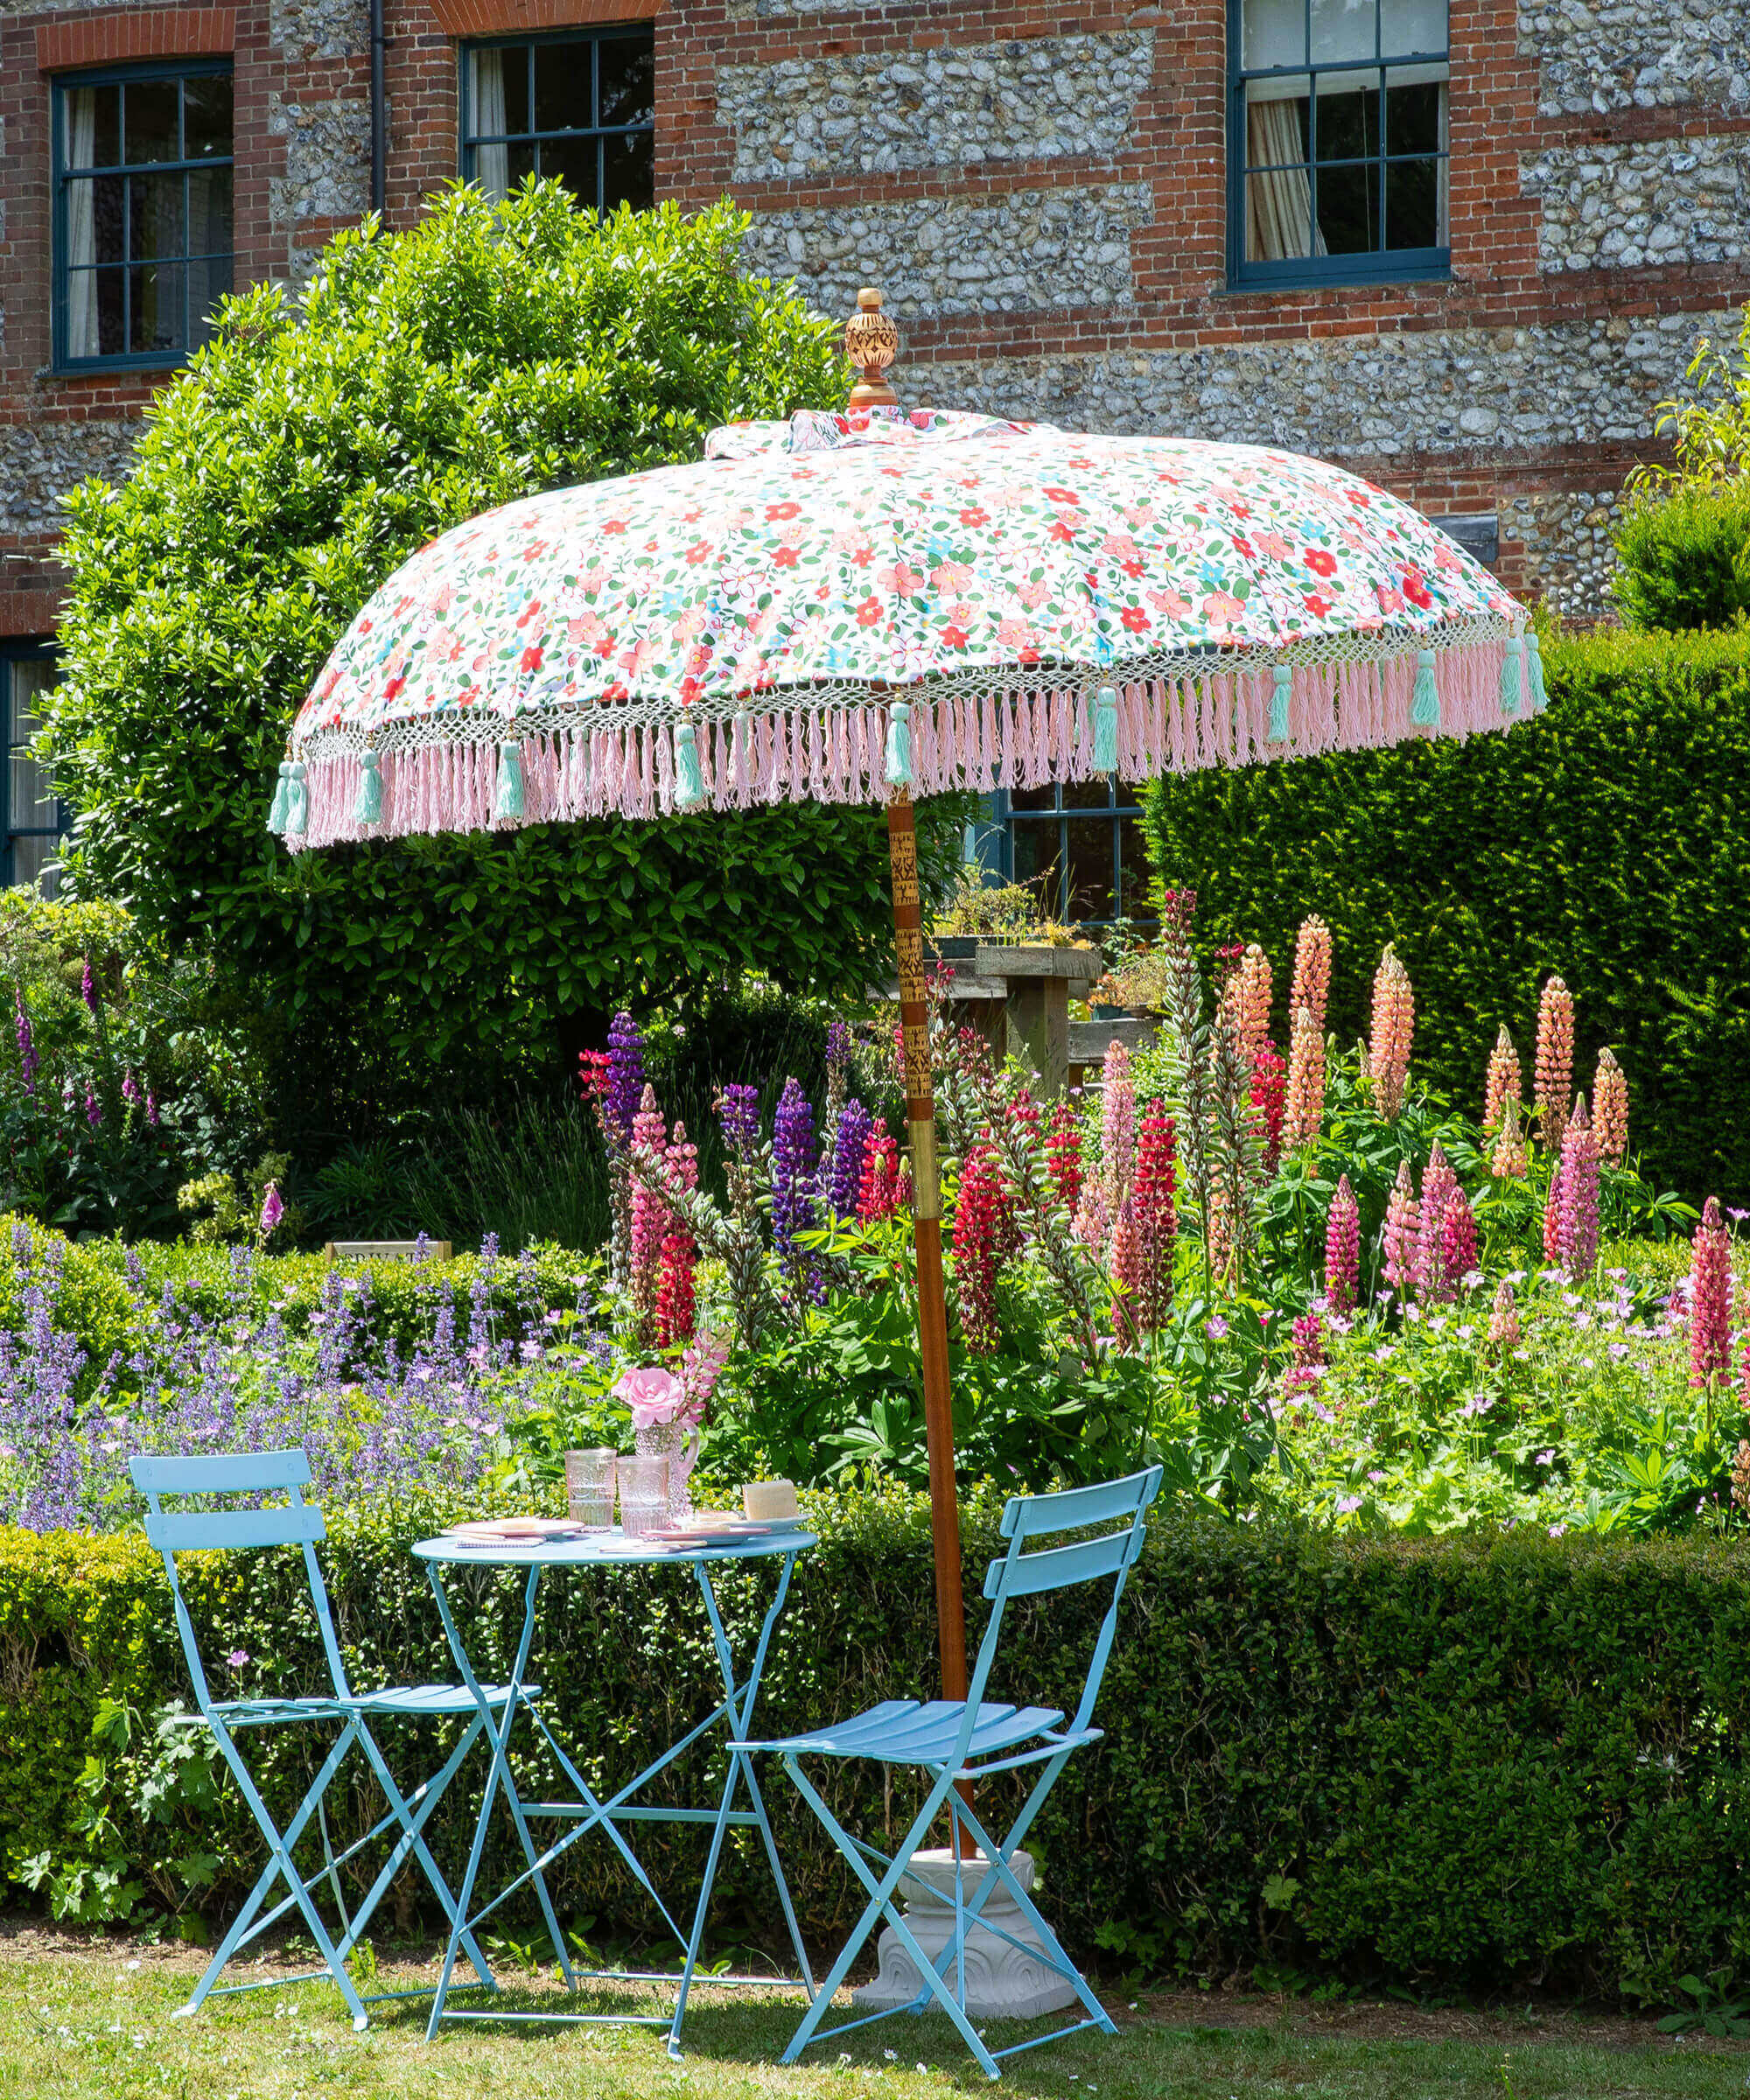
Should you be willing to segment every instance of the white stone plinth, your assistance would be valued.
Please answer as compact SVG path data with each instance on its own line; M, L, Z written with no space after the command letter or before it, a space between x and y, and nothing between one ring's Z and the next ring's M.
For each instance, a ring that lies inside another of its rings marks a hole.
M1073 1985L1048 1964L1038 1933L1000 1884L990 1895L966 1936L966 2012L974 2018L1034 2018L1077 2003ZM906 1926L932 1962L951 1943L954 1931L955 1861L947 1848L918 1852L909 1865L928 1886L911 1880L901 1884ZM923 1986L914 1960L890 1926L879 1936L878 1976L853 1994L856 2006L871 2012L909 2006ZM968 1905L984 1880L984 1855L961 1862ZM1031 1892L1034 1879L1034 1861L1024 1852L1014 1854L1011 1866L1022 1889ZM1035 1958L985 1928L985 1922L1040 1952ZM950 1992L957 1985L955 1965L945 1971Z

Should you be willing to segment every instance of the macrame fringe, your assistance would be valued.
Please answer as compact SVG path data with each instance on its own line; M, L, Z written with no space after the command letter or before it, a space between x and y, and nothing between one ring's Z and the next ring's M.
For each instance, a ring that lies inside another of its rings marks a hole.
M382 816L368 825L359 822L361 753L333 751L307 762L308 822L286 838L292 850L372 837L513 828L543 822L748 808L780 802L886 804L895 722L886 707L776 708L699 722L678 766L673 727L592 722L500 742L438 741L378 750ZM1418 704L1416 649L1382 661L1295 665L1284 697L1273 666L1145 679L1115 687L1116 774L1124 780L1409 741L1419 735L1460 736L1511 725L1500 701L1505 645L1498 640L1445 650L1435 657L1438 724L1428 720L1425 689ZM1025 790L1097 776L1111 756L1108 713L1080 686L970 698L906 696L910 788L919 797L963 788ZM502 814L501 775L521 758L521 814Z

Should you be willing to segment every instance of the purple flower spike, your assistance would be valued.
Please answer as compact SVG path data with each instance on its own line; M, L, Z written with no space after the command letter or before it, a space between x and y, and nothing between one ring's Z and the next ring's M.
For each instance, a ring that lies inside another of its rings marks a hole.
M851 1052L851 1035L849 1025L841 1020L835 1020L829 1024L826 1033L825 1057L829 1068L842 1069L848 1067Z
M725 1143L739 1152L751 1153L759 1143L758 1088L751 1085L732 1084L723 1088L718 1103L721 1128Z
M23 1082L27 1094L34 1097L36 1090L35 1082L39 1066L29 1012L21 992L15 990L16 1032Z
M855 1217L858 1209L865 1144L874 1120L859 1100L853 1098L846 1103L839 1116L834 1155L830 1199L834 1213L840 1217Z
M102 1107L88 1081L85 1088L85 1110L88 1124L91 1128L95 1129L101 1124L102 1118Z
M623 1144L631 1142L634 1119L641 1102L645 1082L642 1035L627 1012L615 1013L608 1032L608 1068L603 1107L606 1123L619 1133Z
M792 1261L794 1235L814 1228L816 1219L811 1193L817 1165L812 1108L795 1079L788 1078L774 1117L772 1207L774 1237L781 1259Z
M94 1016L97 1014L99 1004L97 990L89 958L86 957L83 962L81 984L81 996L88 1008Z
M260 1229L263 1241L270 1236L283 1219L284 1208L276 1181L270 1181L265 1191L260 1220Z

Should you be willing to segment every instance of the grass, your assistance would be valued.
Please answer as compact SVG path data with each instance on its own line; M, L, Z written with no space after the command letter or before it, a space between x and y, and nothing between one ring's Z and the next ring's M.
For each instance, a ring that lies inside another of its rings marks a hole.
M453 2026L426 2045L423 2002L388 2007L369 2033L355 2035L332 1989L313 1983L228 1999L186 2021L171 2018L198 1970L199 1956L96 1934L83 1942L22 1928L0 1939L0 2090L10 2100L619 2100L623 2094L668 2099L919 2100L987 2089L944 2020L898 2019L865 2029L786 2071L775 2064L801 2001L702 1990L690 2014L685 2062L671 2063L658 2030ZM1026 2100L1639 2100L1639 2096L1722 2096L1745 2091L1750 2053L1744 2046L1664 2040L1642 2023L1558 2012L1456 2012L1355 2005L1320 2009L1278 1999L1166 1994L1113 2005L1121 2034L1054 2044L1012 2063L1002 2090ZM430 1982L430 1962L386 1961L371 1988L408 1988ZM606 2010L654 2011L664 2000L630 1985L592 2001ZM993 2022L992 2042L1016 2039L1023 2030ZM547 1988L512 2002L552 2005Z

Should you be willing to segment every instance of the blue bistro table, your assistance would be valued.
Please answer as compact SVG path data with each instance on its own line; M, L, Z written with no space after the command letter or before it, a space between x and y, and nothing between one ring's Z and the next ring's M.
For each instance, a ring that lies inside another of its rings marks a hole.
M712 1886L726 1831L734 1824L760 1830L804 1984L813 1993L811 1975L762 1796L748 1753L731 1747L729 1773L717 1807L634 1806L634 1797L720 1724L732 1744L749 1740L758 1690L774 1623L785 1601L797 1554L816 1544L815 1536L797 1529L742 1543L684 1550L630 1550L616 1532L570 1541L472 1547L443 1537L421 1542L412 1550L426 1563L444 1628L461 1676L479 1707L492 1759L466 1873L454 1903L450 1934L427 2030L430 2040L444 2020L494 2019L552 2023L668 2026L669 2054L677 2056L689 1992L699 1956ZM714 1711L609 1797L598 1798L550 1732L526 1679L542 1572L550 1569L620 1569L677 1562L694 1566L713 1637L725 1697ZM452 1977L461 1942L520 1889L532 1882L565 1984L574 1992L580 1978L679 1983L673 2015L620 2015L503 2011L448 2005ZM601 1831L658 1908L685 1956L682 1972L576 1970L569 1958L546 1884L546 1870L592 1830ZM524 1620L514 1662L489 1704L452 1612L444 1578L457 1568L526 1568ZM710 1824L710 1851L690 1930L682 1930L620 1826L642 1822ZM781 1571L745 1679L739 1680L713 1586L714 1567L781 1558ZM507 1755L513 1729L524 1713L541 1733L576 1796L572 1800L523 1802L514 1785ZM477 1908L473 1908L488 1827L499 1796L502 1796L526 1860L525 1869ZM541 1819L571 1822L571 1828L538 1851L528 1826ZM794 1979L712 1976L710 1983L794 1987ZM734 1805L744 1785L749 1806Z

